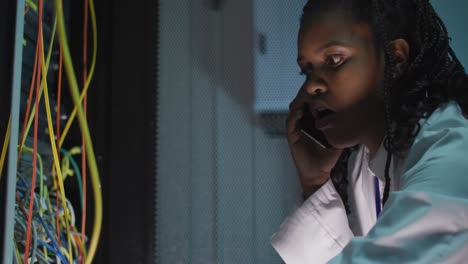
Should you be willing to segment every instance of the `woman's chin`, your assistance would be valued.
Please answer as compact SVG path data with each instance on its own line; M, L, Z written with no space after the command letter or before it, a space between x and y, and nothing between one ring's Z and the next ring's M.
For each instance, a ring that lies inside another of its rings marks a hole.
M349 148L355 146L360 143L355 138L351 138L349 134L335 133L331 131L326 131L324 134L329 144L333 147L338 149L342 149Z

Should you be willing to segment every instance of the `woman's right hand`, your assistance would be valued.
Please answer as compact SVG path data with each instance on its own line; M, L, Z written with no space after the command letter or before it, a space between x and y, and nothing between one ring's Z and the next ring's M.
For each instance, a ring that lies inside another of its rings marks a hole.
M291 103L289 109L289 114L287 120L287 137L290 150L299 175L304 197L308 197L328 181L332 169L335 165L343 150L341 149L332 149L326 150L305 136L300 130L298 122L304 114L304 103L299 94Z

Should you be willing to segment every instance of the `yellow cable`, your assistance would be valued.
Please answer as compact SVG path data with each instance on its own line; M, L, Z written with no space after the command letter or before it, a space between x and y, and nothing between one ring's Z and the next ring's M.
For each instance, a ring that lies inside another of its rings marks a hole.
M98 46L97 37L97 31L96 16L94 8L94 5L90 3L89 7L91 12L91 19L93 38L93 49L92 60L90 70L88 74L87 81L84 87L80 96L80 104L81 104L87 92L93 77L95 69L96 64L97 52L97 44ZM76 115L77 111L77 107L75 106L62 132L61 137L59 141L59 147L61 147L67 135Z
M3 170L5 160L8 147L9 143L10 134L11 120L11 114L10 116L7 127L5 138L3 145L2 152L0 158L0 181Z
M102 194L100 184L99 172L98 172L94 149L89 130L81 102L77 79L74 72L72 60L66 36L62 2L61 0L55 0L55 5L57 14L59 39L63 50L63 55L65 68L69 82L70 90L77 112L79 124L85 139L86 145L87 161L88 159L94 198L94 204L95 210L93 228L88 255L84 262L87 264L91 264L96 252L99 238L102 226ZM89 4L91 16L95 18L94 1L90 0Z
M70 155L73 155L71 156L81 154L82 148L77 146L72 148L69 151Z
M53 208L51 201L50 200L50 195L49 190L47 186L44 187L46 187L45 190L45 194L43 195L45 195L47 206L48 204L49 213L54 213L53 210L54 206Z
M43 92L44 96L48 127L51 146L54 159L54 163L57 174L59 181L60 192L62 197L62 205L64 209L68 244L71 245L71 235L69 231L69 220L68 216L69 216L68 208L65 201L65 189L63 183L63 179L61 171L57 149L52 121L49 97L48 94L48 87L46 78L42 79L44 91ZM69 254L67 254L69 257L69 263L72 263L73 256L71 247L69 247ZM45 64L43 61L42 65L42 69L45 73Z
M45 68L46 72L44 78L44 79L48 79L45 77L47 76L47 72L49 68L52 52L53 45L55 40L57 21L57 19L55 19L51 37L51 40L49 45L48 52L46 60L46 66ZM31 127L34 120L35 114L35 102L32 108L25 131L24 136L20 144L19 150L21 151L22 147L23 147ZM41 84L39 94L39 101L41 100L43 89L42 82ZM22 153L18 153L19 156Z
M26 0L26 2L33 10L37 12L37 6L34 2L30 0Z
M69 244L69 249L72 245L76 256L79 256L79 252L77 246L77 245L74 238L72 237L74 236L75 224L73 220L67 228L70 232L71 236L73 239L71 239L71 244ZM68 199L66 205L67 203L68 211L69 212L71 213L75 211L74 210L72 205L70 201ZM74 219L75 217L71 218ZM72 258L73 260L73 255Z
M13 240L15 247L15 254L16 260L18 264L23 264L23 263L20 252L19 251L16 240L13 236Z
M50 106L48 95L47 80L47 73L50 62L51 55L54 42L55 38L57 19L55 19L52 33L48 52L46 62L42 61L40 67L42 67L42 82L40 88L39 97L39 101L43 91L44 91L47 116L49 135L51 142L52 150L54 158L53 160L59 178L59 182L60 190L62 198L62 205L64 208L65 216L68 216L67 212L67 208L65 205L65 191L61 175L60 166L59 168L57 149L55 145L55 136L53 133L53 129L51 121ZM27 133L34 118L34 114L31 114L26 132L24 137L19 148L23 148ZM44 46L43 37L41 36L37 40L42 42L42 49L38 52L41 52L44 58ZM68 243L70 243L71 234L67 231ZM68 220L66 217L65 220L66 226L68 226ZM39 34L43 34L40 31ZM70 262L73 259L69 259Z
M65 255L65 257L66 257L70 260L72 260L72 256L70 255L68 255L70 254L66 252L66 248L62 247L60 247L61 251L61 253ZM74 262L70 262L68 263L72 263ZM71 248L70 246L69 248Z
M74 170L70 168L70 161L67 155L64 155L62 158L61 164L62 170L62 174L64 181L65 181L68 176L73 176L74 174Z
M55 36L57 25L57 19L55 18L48 52L48 56L46 60L47 66L42 59L41 68L42 66L42 82L40 88L39 97L44 92L45 105L46 107L47 120L49 132L49 136L51 143L52 151L54 159L53 160L55 167L57 173L61 196L62 204L63 209L64 207L65 220L65 224L67 232L67 241L69 245L71 241L71 235L68 228L69 224L69 217L68 208L65 201L66 197L64 188L59 159L55 142L55 138L50 109L50 104L48 94L47 76L52 50L53 45L55 40ZM42 35L38 39L38 41L41 41L41 45L42 49L38 52L41 52L44 59L44 44L42 32L38 33ZM72 263L73 256L70 247L69 250L69 262ZM30 117L30 122L32 119ZM25 136L23 142L24 142Z

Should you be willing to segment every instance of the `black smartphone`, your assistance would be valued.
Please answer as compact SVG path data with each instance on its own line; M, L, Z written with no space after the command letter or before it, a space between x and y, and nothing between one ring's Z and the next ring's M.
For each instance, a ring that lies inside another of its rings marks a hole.
M311 112L310 112L308 107L304 107L304 114L302 118L300 119L298 123L300 131L306 136L324 149L329 151L332 147L328 142L323 132L315 128L315 120Z

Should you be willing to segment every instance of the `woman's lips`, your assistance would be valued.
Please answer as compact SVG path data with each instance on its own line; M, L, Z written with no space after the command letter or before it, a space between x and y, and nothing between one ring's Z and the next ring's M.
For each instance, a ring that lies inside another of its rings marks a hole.
M332 113L322 118L316 119L315 120L315 127L320 130L328 128L333 127L334 123L334 122L336 119L336 113Z

